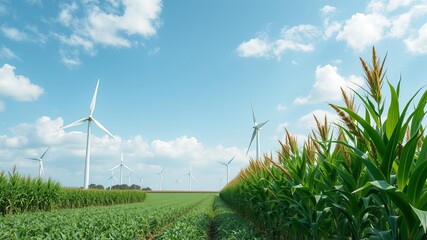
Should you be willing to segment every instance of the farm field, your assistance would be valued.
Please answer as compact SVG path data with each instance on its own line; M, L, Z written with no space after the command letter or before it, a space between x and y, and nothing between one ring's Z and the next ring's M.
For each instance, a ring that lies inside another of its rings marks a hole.
M0 218L0 239L237 239L233 237L245 223L241 220L240 225L229 221L225 218L216 218L216 209L222 209L218 216L230 211L219 198L215 193L147 193L147 198L145 202L103 207L92 207L76 209L55 210L50 212L40 212L9 215ZM215 226L222 226L219 231ZM248 238L257 239L255 235ZM251 229L247 225L244 229Z

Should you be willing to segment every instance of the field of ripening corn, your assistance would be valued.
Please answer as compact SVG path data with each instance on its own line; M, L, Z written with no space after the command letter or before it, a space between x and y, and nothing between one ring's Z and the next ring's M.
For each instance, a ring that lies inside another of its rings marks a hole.
M371 65L360 58L367 86L360 92L342 90L343 106L330 104L341 119L340 123L330 124L326 119L316 119L317 127L301 147L288 131L275 156L265 154L264 159L252 160L219 194L211 193L147 193L143 191L115 191L64 189L51 180L33 179L20 176L16 173L0 173L0 239L427 239L427 138L425 133L427 94L426 89L420 89L406 103L400 100L400 82L395 86L386 82L384 60L380 61L373 48ZM383 95L383 87L390 92L387 100Z
M386 81L384 61L379 61L373 48L371 65L361 59L367 87L363 91L348 93L341 91L345 106L330 105L337 113L341 119L340 123L331 126L326 119L316 119L317 127L307 139L302 148L298 147L296 139L288 132L276 156L264 156L263 160L251 161L248 167L240 172L239 176L227 185L219 196L262 229L267 229L267 236L272 239L426 239L427 223L427 144L425 119L427 98L427 92L424 88L419 91L407 102L400 102L400 82L395 87ZM382 94L382 88L388 89L390 96L386 101Z

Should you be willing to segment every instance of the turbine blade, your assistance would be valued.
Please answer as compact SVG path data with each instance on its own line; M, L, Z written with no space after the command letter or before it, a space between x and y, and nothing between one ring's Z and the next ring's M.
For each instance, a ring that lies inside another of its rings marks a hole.
M268 120L263 123L257 125L256 127L257 129L261 129L269 120Z
M50 145L45 152L41 155L40 159L43 159L45 155L48 151L50 149Z
M97 94L99 82L99 79L98 79L95 90L93 96L90 106L90 115L92 115L94 111L96 103Z
M195 180L197 179L191 174L190 176Z
M116 166L108 170L109 171L111 171L121 166L119 165Z
M65 126L60 128L60 129L64 129L79 125L85 122L86 121L90 120L88 119L90 118L87 117L83 118L74 122L71 123Z
M256 124L256 119L253 107L252 103L251 105L253 117L253 122L255 126Z
M229 160L227 165L228 165L234 160L235 156L233 156L233 158Z
M129 170L134 172L134 170L123 164L123 167L127 168Z
M250 143L246 153L246 156L248 154L249 150L254 139L256 134L256 129L254 129Z
M222 165L227 166L227 164L223 162L217 161L218 163Z
M36 161L40 161L40 159L38 158L27 158L27 159Z
M92 118L92 121L100 128L109 135L113 138L117 140L118 140L115 136L104 127L101 123L96 120L97 119Z

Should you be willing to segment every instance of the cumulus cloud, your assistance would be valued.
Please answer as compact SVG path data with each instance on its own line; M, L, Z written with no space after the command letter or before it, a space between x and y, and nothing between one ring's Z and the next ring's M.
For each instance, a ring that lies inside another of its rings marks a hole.
M58 21L67 27L71 28L73 33L69 36L63 36L59 38L64 44L75 46L82 46L87 50L92 48L94 44L100 44L108 46L123 47L131 47L132 43L129 37L133 35L148 37L155 35L160 24L159 18L163 3L159 0L127 0L120 3L110 1L111 5L109 8L102 8L99 5L93 4L81 8L75 3L67 4L63 5L62 9L58 16ZM121 14L114 11L122 5L124 10ZM84 13L77 12L81 9Z
M17 101L33 101L38 99L40 95L44 92L43 88L30 82L29 78L22 75L15 75L15 67L8 64L4 64L0 69L0 96L10 97Z
M326 6L322 7L320 11L322 15L328 15L336 11L336 7L328 5L324 5Z
M415 36L405 39L405 44L409 52L416 54L426 54L427 52L427 44L426 46L427 38L427 23L420 28Z
M135 175L144 173L150 188L155 186L155 174L161 167L165 167L165 185L170 175L180 179L191 165L195 174L201 181L205 181L201 175L203 171L206 175L206 182L211 177L212 173L223 170L216 161L225 161L236 155L231 174L237 174L237 169L246 163L247 158L245 150L235 147L226 147L220 144L213 146L206 146L193 136L180 136L171 140L156 139L151 141L145 139L140 135L138 135L117 141L105 135L92 134L91 139L91 182L104 183L111 173L107 170L120 163L120 155L123 150L125 164L135 170ZM30 172L36 174L35 167L31 162L25 160L26 157L38 156L50 145L51 149L46 157L45 168L46 174L68 186L81 186L83 179L84 163L86 140L86 131L77 127L66 131L60 129L65 124L61 117L54 119L47 116L42 116L32 123L22 123L10 128L10 135L0 135L0 166L11 169L15 164L20 172Z
M350 19L346 20L345 24L342 29L337 35L336 39L340 41L345 41L352 48L359 51L363 51L366 47L371 46L381 40L384 36L384 29L390 25L390 21L383 15L374 13L370 14L356 13Z
M237 49L237 52L239 56L244 57L265 57L269 56L271 47L269 42L265 39L258 38L254 38L240 44Z
M291 50L292 51L309 52L314 50L314 45L312 41L315 37L319 35L319 31L315 26L311 25L304 24L291 27L292 28L285 27L281 30L280 37L275 40L269 40L269 37L264 34L261 36L245 41L238 46L236 50L239 56L244 57L268 57L275 56L279 58L287 51Z
M337 66L328 65L322 66L321 65L317 66L315 75L316 77L315 82L309 94L305 97L299 97L294 100L294 103L302 105L305 104L326 101L334 101L340 99L341 95L341 91L340 88L346 89L350 87L355 90L363 84L363 78L352 75L348 77L341 76L338 72Z

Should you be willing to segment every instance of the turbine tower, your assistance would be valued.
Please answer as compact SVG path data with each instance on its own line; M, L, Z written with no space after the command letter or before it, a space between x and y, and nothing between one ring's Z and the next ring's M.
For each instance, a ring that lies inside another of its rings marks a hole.
M253 128L254 130L252 136L246 155L248 154L250 148L253 141L256 135L256 145L257 143L256 150L256 159L259 160L260 158L259 154L260 152L260 138L259 133L261 129L269 120L259 124L257 124L255 115L252 104L251 107L252 107L253 121Z
M235 156L232 157L234 158L232 158L227 162L220 162L218 161L219 163L227 167L227 184L229 181L229 164L234 160Z
M138 177L140 181L140 186L142 190L143 187L143 176L139 177Z
M192 190L191 179L192 177L195 181L196 179L192 174L191 172L192 168L191 166L188 174L185 174L189 176L189 188L191 192Z
M44 173L43 163L43 159L46 154L50 148L49 146L46 151L38 158L26 158L31 160L38 161L39 163L39 177L43 177L42 176Z
M162 191L162 186L163 174L164 168L162 168L160 172L156 173L157 174L159 175L160 179L160 186L159 190Z
M110 133L105 127L92 116L95 109L97 93L99 84L99 79L98 79L94 93L92 99L90 106L89 116L76 121L60 129L64 129L68 128L82 124L85 122L88 122L87 133L86 154L85 159L85 168L84 185L84 189L88 189L89 182L90 178L89 176L90 172L90 156L91 126L91 122L95 123L98 127L108 134L108 135L117 140L117 138Z
M111 171L119 167L120 167L120 185L124 184L123 183L123 167L124 167L133 172L134 172L134 170L127 166L123 164L123 151L121 154L121 163L118 165L110 169L110 171Z

